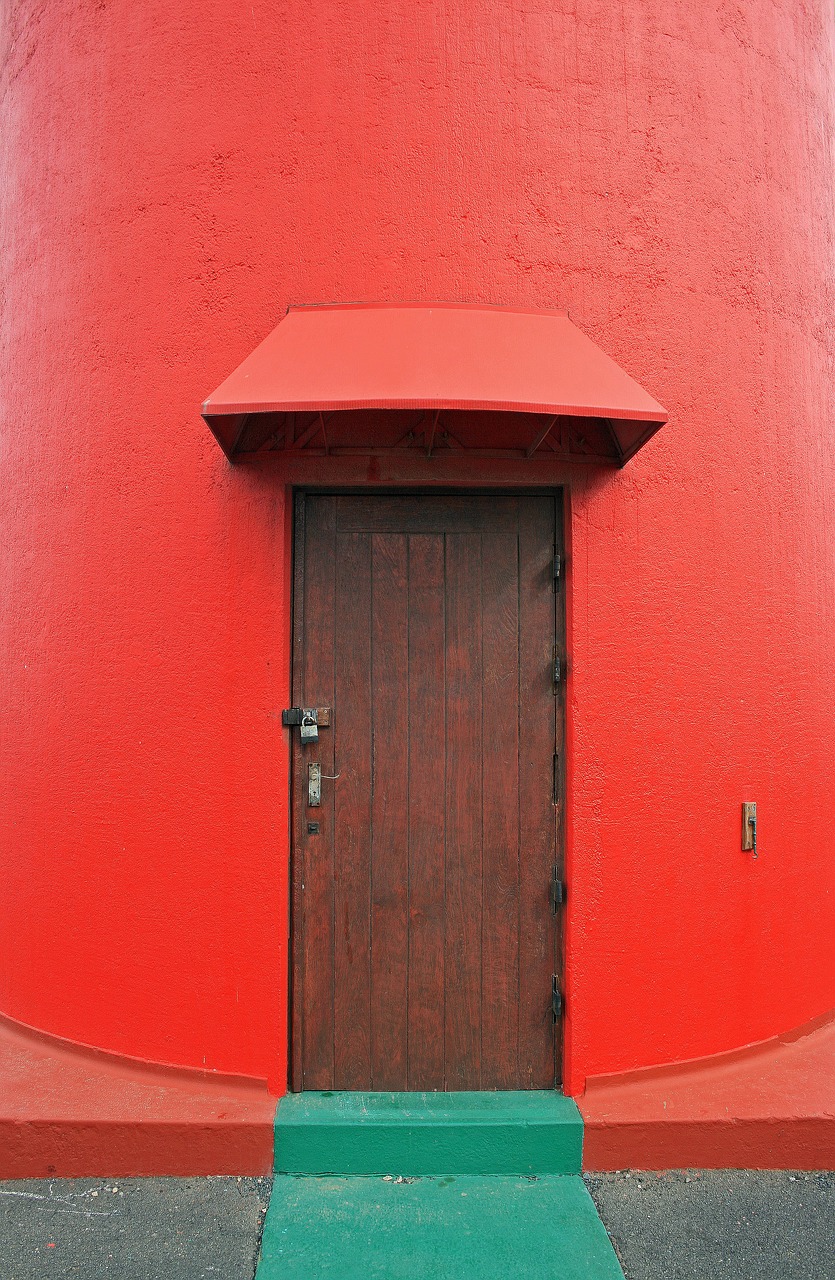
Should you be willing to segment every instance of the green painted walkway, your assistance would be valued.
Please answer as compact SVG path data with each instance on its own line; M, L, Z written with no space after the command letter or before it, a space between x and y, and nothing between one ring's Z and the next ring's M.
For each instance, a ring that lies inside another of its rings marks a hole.
M555 1092L423 1093L310 1093L285 1096L276 1113L276 1175L264 1230L257 1280L543 1280L624 1280L603 1225L581 1179L582 1119L574 1102Z
M623 1280L622 1271L592 1201L579 1176L555 1175L533 1178L496 1176L428 1177L403 1180L369 1177L321 1177L277 1175L265 1224L257 1280Z

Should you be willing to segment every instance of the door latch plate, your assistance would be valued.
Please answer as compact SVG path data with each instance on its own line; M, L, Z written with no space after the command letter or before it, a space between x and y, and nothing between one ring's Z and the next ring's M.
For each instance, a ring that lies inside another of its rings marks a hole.
M317 762L311 762L308 766L308 806L312 808L321 806L321 765Z

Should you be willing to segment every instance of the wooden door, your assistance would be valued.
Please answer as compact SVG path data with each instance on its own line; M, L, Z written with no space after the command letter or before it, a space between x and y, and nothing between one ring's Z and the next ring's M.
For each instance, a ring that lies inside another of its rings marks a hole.
M307 746L293 729L293 856L292 1083L294 1088L404 1091L550 1088L559 1082L559 1021L554 1012L553 981L560 978L560 915L552 885L561 868L562 691L554 660L562 657L562 597L554 571L560 525L554 496L385 496L306 495L297 499L294 619L294 704L331 708L330 724ZM308 765L321 765L321 805L308 805Z

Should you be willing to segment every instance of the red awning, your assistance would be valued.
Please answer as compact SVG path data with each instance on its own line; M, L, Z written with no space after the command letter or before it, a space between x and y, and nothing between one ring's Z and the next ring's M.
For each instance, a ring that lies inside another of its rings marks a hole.
M312 444L320 420L324 451L339 452L328 440L326 420L348 412L356 422L358 411L429 411L433 435L440 413L466 416L472 442L474 415L487 415L495 423L495 414L530 415L534 432L520 435L509 451L532 456L557 422L576 419L605 424L612 446L608 456L622 465L668 418L663 408L562 313L457 304L353 304L291 308L276 328L205 402L202 413L229 458L281 439L282 447L299 449ZM253 432L252 415L266 424ZM596 439L594 426L585 435ZM291 414L292 429L284 421Z

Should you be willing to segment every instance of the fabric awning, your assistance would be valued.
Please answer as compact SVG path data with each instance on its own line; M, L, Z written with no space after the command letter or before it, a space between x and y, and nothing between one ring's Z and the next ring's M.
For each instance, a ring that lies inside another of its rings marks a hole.
M319 447L330 453L349 446L326 427L335 415L349 414L354 423L365 420L359 411L400 411L423 411L427 426L420 440L425 445L430 425L434 434L440 415L464 415L468 448L477 447L477 415L492 423L491 453L502 451L496 446L495 414L513 415L514 431L506 450L531 456L544 444L557 452L555 425L576 419L597 425L608 443L606 455L621 465L668 419L664 409L562 313L460 304L348 304L290 308L282 321L204 403L202 413L229 458L266 446L311 450L321 421ZM461 434L450 430L429 443L430 450ZM363 439L353 439L352 452L363 447ZM520 415L529 420L529 431L520 427ZM375 447L386 448L377 430ZM584 433L596 441L594 425Z

